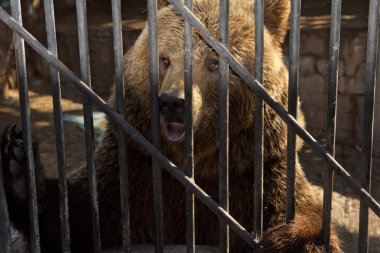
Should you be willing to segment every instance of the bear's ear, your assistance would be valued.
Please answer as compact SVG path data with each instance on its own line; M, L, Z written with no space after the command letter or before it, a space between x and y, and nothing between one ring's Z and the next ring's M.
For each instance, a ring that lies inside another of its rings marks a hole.
M169 5L169 2L166 0L158 0L158 6L157 4L158 10Z
M287 32L289 19L290 7L290 0L264 0L265 4L264 10L265 20L265 25L268 30L276 39L281 45L284 42L285 36Z

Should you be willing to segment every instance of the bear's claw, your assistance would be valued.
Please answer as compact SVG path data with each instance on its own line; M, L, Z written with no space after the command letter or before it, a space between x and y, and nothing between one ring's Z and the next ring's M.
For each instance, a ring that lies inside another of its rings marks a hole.
M23 146L22 132L16 124L7 127L3 134L2 139L1 146L1 150L3 162L4 175L6 180L10 178L15 179L22 176L22 172L26 165L25 157L26 157Z

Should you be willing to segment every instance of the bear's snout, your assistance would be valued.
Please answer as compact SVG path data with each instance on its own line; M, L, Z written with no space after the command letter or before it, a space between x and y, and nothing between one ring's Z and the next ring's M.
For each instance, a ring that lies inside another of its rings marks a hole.
M184 120L185 114L185 99L175 91L169 91L162 93L159 97L159 102L160 112L162 117L162 121L161 121L163 132L165 136L170 142L175 143L182 142L185 137L185 128L184 124L185 118Z
M165 120L165 121L169 122L184 123L185 105L185 99L179 95L175 92L164 92L166 93L162 93L159 97L159 105L161 114Z

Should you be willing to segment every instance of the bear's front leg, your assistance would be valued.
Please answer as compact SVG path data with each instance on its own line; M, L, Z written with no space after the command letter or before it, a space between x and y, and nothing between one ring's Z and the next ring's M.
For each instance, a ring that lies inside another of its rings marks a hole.
M27 164L27 157L22 136L22 131L15 125L9 125L2 134L1 143L2 169L3 169L5 191L8 205L10 219L16 229L20 230L28 241L29 238L30 224L29 206L28 203L29 193L27 185L27 175L28 171ZM34 166L36 175L36 182L38 205L38 214L42 252L56 252L60 247L59 205L58 198L58 186L57 182L52 183L48 190L46 186L47 181L44 177L42 164L40 160L37 142L33 141ZM46 197L49 195L55 196L56 199ZM49 226L49 230L45 229Z
M258 246L257 252L270 252L293 253L297 252L312 253L321 253L325 252L322 239L322 217L317 213L311 211L307 213L298 213L293 221L288 224L282 223L270 228L264 232L262 240ZM332 226L331 235L330 251L333 253L341 253L343 252L340 247L340 241Z

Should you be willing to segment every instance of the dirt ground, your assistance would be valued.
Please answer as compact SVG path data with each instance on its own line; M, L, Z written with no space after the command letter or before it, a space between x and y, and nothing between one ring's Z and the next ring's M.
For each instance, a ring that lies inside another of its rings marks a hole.
M54 155L56 150L55 141L53 110L51 91L50 86L43 84L36 85L31 82L29 95L31 116L33 123L33 137L40 142L40 152L46 168L49 176L56 176L56 156ZM83 134L75 124L64 124L66 149L66 153L67 165L74 167L80 166L84 158L85 150L83 146L84 138ZM0 101L0 128L4 129L7 125L16 123L21 125L18 97L18 90L12 90L8 92L8 99ZM62 102L62 107L65 113L76 114L82 114L81 96L73 91L70 99L63 97ZM68 94L64 90L63 94Z

